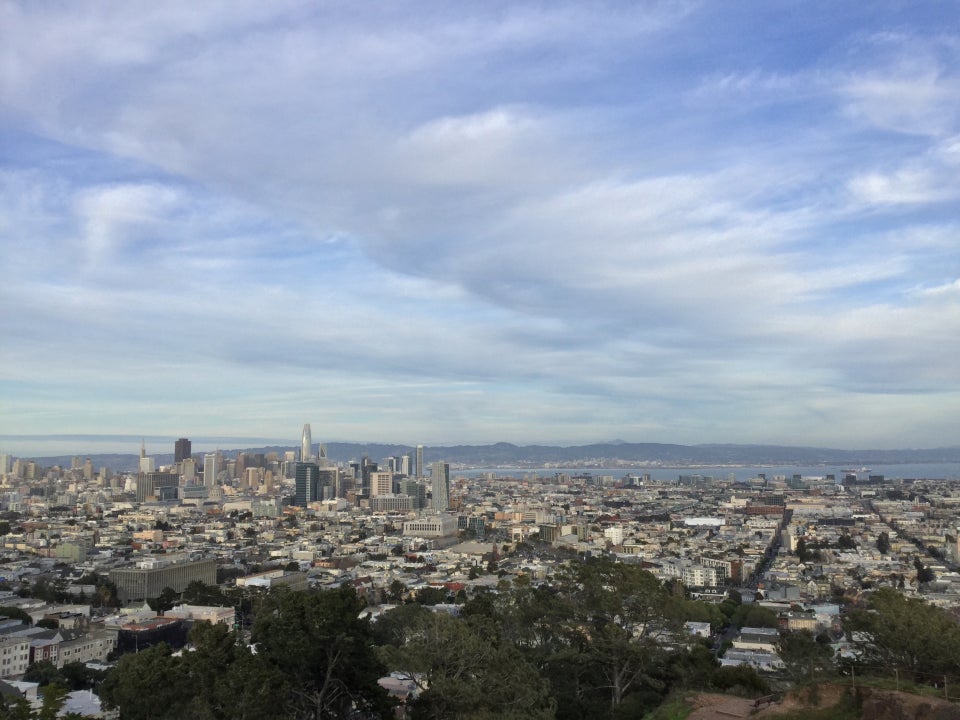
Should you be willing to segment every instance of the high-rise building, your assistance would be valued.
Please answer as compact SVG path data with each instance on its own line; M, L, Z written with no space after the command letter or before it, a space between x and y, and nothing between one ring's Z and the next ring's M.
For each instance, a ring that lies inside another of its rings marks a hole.
M306 507L311 503L321 499L320 480L320 467L314 462L297 462L295 476L295 504L300 507Z
M4 475L11 472L12 468L12 455L3 452L0 456L0 475Z
M192 456L192 444L190 440L186 438L180 438L175 441L174 456L175 463L179 463Z
M185 485L193 485L196 477L196 464L192 457L187 457L181 462L180 467L182 482Z
M379 471L379 465L365 456L361 461L360 471L361 471L360 484L359 488L355 485L355 489L360 489L364 496L369 497L370 493L370 485L371 473Z
M214 488L217 484L217 477L219 470L217 453L207 453L204 458L204 468L203 472L204 480L204 485L208 488Z
M141 473L154 472L156 468L154 458L147 457L145 449L145 440L142 439L141 446L139 464L139 470Z
M342 491L339 469L335 466L321 467L319 471L319 494L321 498L325 500L343 496Z
M417 479L408 478L400 481L400 493L411 497L413 509L422 509L426 507L426 492L425 485Z
M300 462L307 463L311 461L312 457L312 440L310 424L304 424L302 432L300 458Z
M432 463L432 507L437 510L443 511L449 508L450 501L449 472L449 464L442 461Z
M388 471L376 471L370 473L370 497L375 497L381 495L391 494L393 491L393 473Z
M424 459L424 446L419 444L416 448L416 467L415 469L417 478L422 478L425 476Z

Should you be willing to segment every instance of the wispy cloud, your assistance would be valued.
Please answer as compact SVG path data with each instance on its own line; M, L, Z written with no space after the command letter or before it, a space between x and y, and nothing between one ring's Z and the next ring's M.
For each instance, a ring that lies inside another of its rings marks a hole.
M751 441L878 445L949 443L960 380L950 359L960 353L957 299L959 40L919 11L836 9L834 22L792 15L789 37L777 10L690 3L491 3L466 11L440 3L323 7L290 2L0 4L0 260L5 270L0 328L8 338L0 364L4 432L158 432L280 436L311 420L334 437L415 441L636 439L689 442Z

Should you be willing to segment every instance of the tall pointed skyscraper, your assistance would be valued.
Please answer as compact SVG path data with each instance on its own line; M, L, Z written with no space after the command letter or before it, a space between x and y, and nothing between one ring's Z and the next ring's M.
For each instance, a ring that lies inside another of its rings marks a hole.
M302 462L310 462L312 455L312 440L310 424L304 424L302 432L300 460Z

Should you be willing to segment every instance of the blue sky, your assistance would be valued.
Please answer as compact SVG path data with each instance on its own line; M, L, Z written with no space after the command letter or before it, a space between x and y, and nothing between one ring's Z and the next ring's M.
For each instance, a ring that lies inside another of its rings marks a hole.
M250 0L246 2L0 2L0 403L0 435L125 434L293 438L310 421L317 440L369 440L410 443L630 441L768 443L874 448L956 445L960 405L960 4L911 2L341 3Z

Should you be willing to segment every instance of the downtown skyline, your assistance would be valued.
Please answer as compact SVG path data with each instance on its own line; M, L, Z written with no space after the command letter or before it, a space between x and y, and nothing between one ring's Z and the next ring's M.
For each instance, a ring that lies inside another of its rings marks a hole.
M880 449L957 446L960 410L960 34L944 20L960 11L957 3L599 3L373 4L346 6L287 1L274 3L0 3L0 331L0 435L128 435L291 439L307 421L318 439L428 444L644 442L768 444Z

